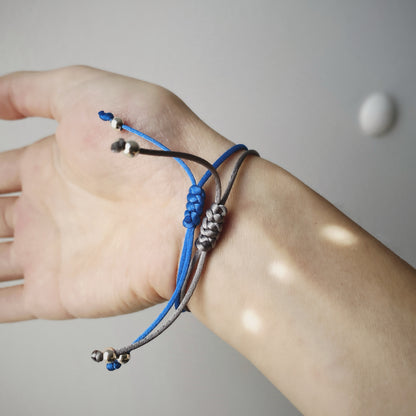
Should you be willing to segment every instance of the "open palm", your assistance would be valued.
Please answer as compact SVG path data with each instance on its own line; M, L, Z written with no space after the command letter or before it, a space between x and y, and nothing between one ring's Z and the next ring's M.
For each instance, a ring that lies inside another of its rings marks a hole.
M184 231L180 225L190 181L174 160L142 156L132 159L109 152L111 142L129 135L115 130L96 116L99 110L111 111L129 124L164 142L168 146L181 151L200 151L204 144L197 139L208 135L217 155L227 145L227 141L216 134L203 123L175 96L163 88L137 80L86 67L71 67L53 71L16 73L0 78L0 118L11 119L34 116L55 118L59 123L56 133L25 148L0 154L0 193L22 191L19 197L4 196L0 198L0 237L14 237L14 241L0 244L0 281L25 278L23 284L0 289L0 321L12 321L35 318L60 319L76 317L98 317L136 311L166 299L174 289L177 263Z

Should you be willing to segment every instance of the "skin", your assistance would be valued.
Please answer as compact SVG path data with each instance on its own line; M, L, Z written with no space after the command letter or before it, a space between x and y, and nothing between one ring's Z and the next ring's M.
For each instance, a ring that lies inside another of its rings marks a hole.
M176 149L198 152L203 144L196 139L203 129L206 140L215 135L175 96L165 89L140 81L86 67L73 67L48 72L11 74L0 79L0 116L4 119L15 119L31 116L55 118L59 124L55 134L22 149L4 153L0 157L1 192L22 191L21 197L9 197L3 201L3 222L1 236L14 238L13 243L2 244L1 273L2 280L24 277L24 285L0 290L0 315L3 322L34 318L55 319L98 317L134 312L169 298L174 286L177 263L184 231L177 221L183 214L189 180L173 160L142 156L139 161L109 152L110 144L125 134L114 130L96 115L100 109L110 109L127 123L136 127ZM217 135L216 141L221 142L214 151L228 148L229 142Z
M0 197L0 237L14 237L12 242L0 244L0 280L5 281L24 278L24 283L0 289L0 321L9 322L30 319L62 319L109 316L137 311L169 298L174 289L176 271L184 230L177 222L183 214L189 180L173 160L141 156L132 160L109 152L109 145L124 134L113 130L95 114L100 110L111 111L130 125L158 139L172 149L193 153L212 161L233 144L206 125L177 97L161 87L87 67L70 67L52 71L15 73L0 78L0 118L11 120L34 116L54 118L59 123L55 134L24 148L0 154L0 193L21 192L19 197L4 196ZM189 305L193 314L212 330L242 353L306 415L412 414L415 407L416 375L416 271L341 213L328 202L284 170L259 158L253 157L246 161L227 204L229 212L221 239L209 257L203 277ZM225 178L230 173L231 161L220 173ZM197 178L205 171L199 167L191 165ZM212 183L206 191L212 196Z

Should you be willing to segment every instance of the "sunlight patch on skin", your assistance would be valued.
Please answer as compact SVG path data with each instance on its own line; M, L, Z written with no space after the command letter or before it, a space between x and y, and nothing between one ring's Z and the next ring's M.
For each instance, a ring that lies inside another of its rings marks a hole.
M11 237L6 237L8 238L0 238L0 243L11 242L15 240Z
M269 273L278 280L282 282L289 283L293 278L293 272L291 272L291 268L289 267L288 263L280 260L275 260L270 264L269 269Z
M357 237L353 233L347 229L343 227L337 225L333 225L329 224L322 227L321 231L321 235L326 239L332 242L342 246L350 246L356 244L358 241Z
M256 334L260 332L262 328L262 323L260 318L256 312L254 310L250 309L246 309L243 311L242 318L242 322L245 329L252 333Z
M8 287L22 284L24 283L24 279L19 279L17 280L16 280L0 282L0 289L6 287Z

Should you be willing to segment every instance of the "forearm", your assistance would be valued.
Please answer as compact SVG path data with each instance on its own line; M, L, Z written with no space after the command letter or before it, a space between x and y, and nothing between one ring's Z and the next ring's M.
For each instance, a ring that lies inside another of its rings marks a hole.
M211 253L205 274L190 304L191 311L206 325L249 359L306 415L343 414L391 414L400 409L401 414L408 414L415 405L416 377L416 357L414 350L416 339L416 282L414 270L321 197L283 170L257 157L247 161L230 199L227 226L216 249Z

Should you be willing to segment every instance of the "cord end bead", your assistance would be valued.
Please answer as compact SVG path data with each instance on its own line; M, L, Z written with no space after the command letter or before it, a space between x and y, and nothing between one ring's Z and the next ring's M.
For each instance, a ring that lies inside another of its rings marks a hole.
M130 353L125 353L117 354L115 348L108 348L102 352L99 350L95 350L91 353L91 357L94 361L98 362L105 361L106 363L106 367L109 371L113 371L120 368L122 364L128 363L130 359Z
M122 364L126 364L130 359L130 354L128 353L122 353L124 354L120 354L117 359L118 363Z
M140 152L140 148L137 142L133 141L129 141L125 143L124 153L128 156L133 157Z
M103 359L103 354L102 352L98 350L94 350L91 354L92 361L93 360L97 362L101 362Z
M117 141L111 144L111 150L116 153L124 152L127 156L133 157L139 153L140 152L140 148L137 142L133 141L127 141L127 142L122 138L121 138Z
M119 153L122 151L124 151L126 144L125 140L122 138L121 138L116 142L112 143L111 147L111 151L116 152L114 153Z
M114 348L109 348L105 350L103 354L103 358L107 363L111 363L117 360L117 356Z
M122 128L123 122L121 118L115 117L110 122L111 127L117 130L122 130Z

